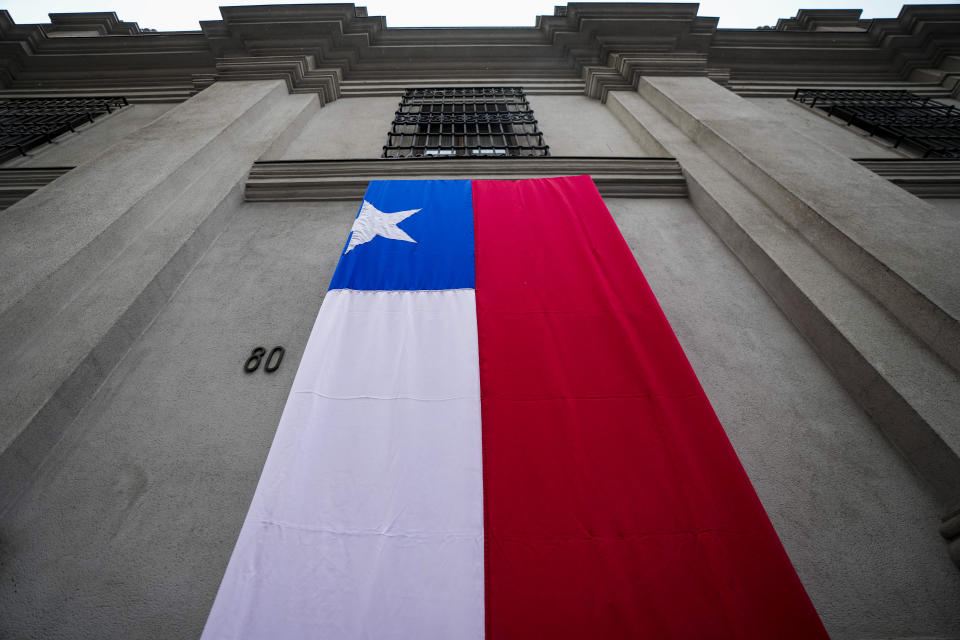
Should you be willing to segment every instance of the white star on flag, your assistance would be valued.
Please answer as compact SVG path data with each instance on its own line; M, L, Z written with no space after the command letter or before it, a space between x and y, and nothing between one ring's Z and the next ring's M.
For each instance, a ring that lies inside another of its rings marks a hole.
M352 227L352 233L345 253L348 253L357 246L372 241L374 237L379 236L389 239L417 243L414 239L396 225L422 209L417 209L386 213L379 210L373 205L364 200L359 214Z

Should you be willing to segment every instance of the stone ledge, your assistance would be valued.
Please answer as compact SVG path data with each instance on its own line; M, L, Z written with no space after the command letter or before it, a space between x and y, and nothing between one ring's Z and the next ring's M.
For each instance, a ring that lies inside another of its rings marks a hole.
M70 98L75 97L124 96L130 104L145 103L182 103L199 91L191 83L182 84L158 85L147 87L138 87L123 82L119 82L112 85L104 84L71 87L10 89L0 91L0 98Z
M612 157L546 157L538 158L417 159L413 160L388 159L306 160L257 161L252 167L245 188L245 199L249 201L287 201L352 200L361 198L370 179L513 179L590 174L602 196L608 197L687 197L687 187L679 165L673 158Z
M920 198L960 198L960 160L885 158L866 158L864 159L854 159L857 163Z
M934 98L950 98L950 90L938 84L922 83L907 81L883 81L871 80L858 82L842 78L832 79L822 78L815 83L818 88L828 89L832 88L841 89L872 90L907 90L922 96ZM802 85L803 81L772 79L758 80L733 80L725 86L742 98L792 98L797 87Z
M74 167L60 167L24 168L15 167L11 168L0 168L0 210L3 210L70 171Z
M489 86L522 86L526 95L584 95L584 80L564 78L516 78L504 76L493 76L483 75L476 77L464 77L450 82L448 74L442 74L423 74L416 77L386 80L345 80L340 85L341 97L400 97L408 87L466 87Z

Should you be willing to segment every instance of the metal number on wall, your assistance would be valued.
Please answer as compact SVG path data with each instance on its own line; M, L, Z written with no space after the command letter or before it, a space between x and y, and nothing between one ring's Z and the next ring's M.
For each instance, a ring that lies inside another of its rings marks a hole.
M275 372L279 368L286 350L281 346L275 346L264 359L267 350L263 347L257 347L252 350L250 355L245 362L243 368L244 372L248 374L258 371L262 362L264 372L269 373Z

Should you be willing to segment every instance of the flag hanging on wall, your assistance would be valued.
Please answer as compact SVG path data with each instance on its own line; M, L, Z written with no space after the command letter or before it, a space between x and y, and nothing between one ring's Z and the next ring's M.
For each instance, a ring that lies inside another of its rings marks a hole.
M818 638L826 634L730 444L634 258L588 176L518 181L377 181L370 184L309 339L251 506L205 628L204 638L491 638Z

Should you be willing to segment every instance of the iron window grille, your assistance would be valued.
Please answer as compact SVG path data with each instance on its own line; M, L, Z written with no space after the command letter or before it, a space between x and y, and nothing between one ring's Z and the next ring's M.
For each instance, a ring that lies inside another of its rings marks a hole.
M472 88L410 88L405 91L395 115L382 156L386 158L488 157L540 157L549 155L549 148L545 143L522 87L476 87Z
M960 112L957 108L905 90L835 90L800 88L795 91L794 100L812 107L825 111L828 116L834 116L869 133L892 141L895 148L903 146L927 158L960 158Z
M126 97L83 97L81 98L16 98L0 99L0 163L21 155L26 155L26 151L48 142L69 131L74 131L80 125L91 122L97 117L127 105Z

